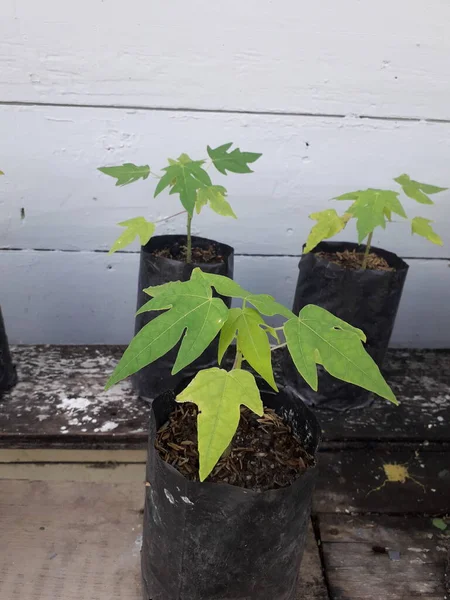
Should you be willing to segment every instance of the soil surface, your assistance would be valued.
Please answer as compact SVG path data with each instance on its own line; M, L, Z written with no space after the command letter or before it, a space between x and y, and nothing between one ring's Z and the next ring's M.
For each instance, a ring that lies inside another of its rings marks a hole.
M319 252L318 251L317 256L339 265L344 268L352 270L356 270L361 269L364 257L364 252L360 252L345 250L346 251L333 253ZM389 266L388 262L383 258L379 256L375 253L371 252L368 256L366 268L370 270L393 271L396 270Z
M292 434L291 430L273 410L265 408L263 417L259 417L248 409L242 407L240 424L231 444L231 451L220 459L207 481L218 483L226 483L257 491L265 491L290 486L308 467L315 466L314 458L307 454L299 442ZM174 467L189 480L198 481L199 460L197 446L197 408L194 404L178 405L168 421L158 431L155 446L162 458Z
M192 250L192 263L221 263L226 261L215 244L211 244L207 248L193 247ZM159 250L155 250L152 255L185 262L187 249L185 245L175 243L169 248L163 248Z

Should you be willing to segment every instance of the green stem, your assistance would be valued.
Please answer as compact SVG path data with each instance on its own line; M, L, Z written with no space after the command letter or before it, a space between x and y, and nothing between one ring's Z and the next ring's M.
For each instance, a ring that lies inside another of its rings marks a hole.
M187 219L187 242L186 259L186 263L191 263L192 261L192 236L191 232L192 222L192 216L188 214Z
M154 221L155 224L158 223L166 221L176 217L182 214L184 214L187 212L184 210L179 212L164 218Z
M242 352L238 349L237 344L236 347L236 353L235 360L233 364L232 369L240 369L242 364L243 356Z
M366 269L368 257L370 252L373 234L373 232L371 232L368 237L365 251L362 264L362 270Z
M278 345L272 346L271 346L270 350L273 351L284 347L288 344L286 342L284 343L282 343Z

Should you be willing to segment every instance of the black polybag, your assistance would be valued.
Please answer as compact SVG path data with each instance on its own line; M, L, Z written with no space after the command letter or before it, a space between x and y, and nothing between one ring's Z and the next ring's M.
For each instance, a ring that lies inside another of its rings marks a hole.
M144 600L294 600L302 595L298 580L300 564L305 546L313 491L318 472L317 466L311 467L289 487L263 492L257 492L232 485L189 481L162 459L154 446L157 429L164 424L175 407L175 392L168 391L153 401L149 436L142 552L141 558ZM302 403L284 391L277 394L262 392L264 405L273 409L288 422L304 447L312 456L316 455L320 434L320 427L314 414Z
M16 368L13 364L11 356L7 337L2 316L1 307L0 308L0 394L10 389L16 384L17 380Z
M224 258L224 262L208 263L187 263L169 258L154 256L152 252L165 248L169 248L176 244L181 245L186 245L186 236L178 235L164 235L153 237L146 246L141 247L137 303L137 310L151 299L142 289L162 284L172 281L189 281L192 272L195 267L200 267L204 272L222 275L232 278L234 265L234 250L230 246L204 238L193 236L192 241L193 247L206 248L213 244ZM199 370L217 365L218 347L217 338L197 360L174 376L170 375L179 348L179 344L167 354L141 370L133 376L133 384L139 395L145 398L152 399L167 389L177 385L181 380L194 374ZM160 310L138 314L135 320L135 333L160 314ZM229 308L231 304L231 298L222 298Z
M305 305L312 304L318 305L363 331L368 337L364 347L381 369L389 343L401 297L409 266L395 254L373 246L371 250L384 259L395 271L367 270L350 270L320 257L315 253L322 252L331 253L355 250L361 252L364 248L355 243L339 242L322 242L312 252L302 255L299 265L299 273L292 311L297 315ZM332 377L319 366L319 381L318 392L314 392L300 376L287 352L283 364L285 383L307 404L342 411L369 405L373 400L373 395L360 387L345 383Z

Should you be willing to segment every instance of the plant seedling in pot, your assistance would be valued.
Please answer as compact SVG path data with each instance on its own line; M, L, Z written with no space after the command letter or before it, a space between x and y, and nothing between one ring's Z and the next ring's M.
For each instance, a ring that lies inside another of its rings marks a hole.
M407 220L408 217L399 198L399 192L391 190L368 188L368 189L351 192L340 195L335 200L352 202L351 206L341 215L334 209L327 209L323 211L311 214L310 218L318 222L313 227L309 235L303 253L311 252L321 241L331 238L344 229L351 219L356 219L356 223L359 244L365 243L365 250L362 258L361 269L366 269L371 249L374 230L378 227L386 228L386 224L392 222L393 213ZM445 188L423 183L413 180L405 173L394 179L401 187L405 195L421 204L430 205L435 204L429 196L447 190ZM411 232L421 236L438 245L443 245L442 239L433 229L431 225L432 221L423 217L418 216L411 219Z
M271 600L294 600L309 519L311 501L318 470L314 459L319 441L319 426L315 417L302 403L277 387L272 367L271 350L286 344L300 374L313 388L317 388L317 365L321 364L334 376L367 388L395 403L394 395L363 346L365 334L317 306L306 306L297 317L267 294L252 294L230 279L195 268L189 280L172 282L145 289L151 298L140 310L161 313L140 330L123 355L107 384L111 386L177 347L172 373L176 374L193 361L219 336L218 359L219 365L232 342L236 341L234 360L228 367L209 367L198 371L189 383L180 383L180 393L168 391L153 400L148 449L142 556L142 576L145 598L203 600L207 598ZM271 327L264 318L279 315L286 320L281 327ZM228 308L221 297L240 299L240 308ZM287 343L280 343L279 334L284 334ZM255 372L264 383L258 386Z
M277 392L272 366L270 338L277 340L281 332L287 341L274 347L286 346L298 371L311 388L318 389L317 365L322 365L332 376L369 390L395 403L396 399L374 362L364 349L365 333L315 305L305 306L297 316L268 295L251 293L224 276L205 273L196 267L188 282L177 281L146 289L145 293L152 297L138 312L163 311L134 337L107 383L108 388L164 355L182 340L172 371L173 375L191 363L209 346L216 336L220 334L218 360L220 364L227 349L236 340L235 360L230 370L217 367L201 370L176 398L178 403L193 402L198 408L198 447L200 463L200 480L205 481L230 445L239 425L241 404L260 416L264 413L258 385L250 367ZM213 295L213 289L222 296L241 299L242 307L229 309L221 299ZM287 319L281 327L273 328L266 323L264 317L278 315Z
M162 174L155 173L148 165L138 166L130 162L119 166L100 167L99 171L116 179L116 186L124 186L154 176L158 181L154 193L154 198L168 188L170 195L178 194L183 211L160 220L165 221L182 214L186 214L186 229L187 237L185 262L192 263L192 222L195 214L199 214L206 204L219 215L237 218L227 199L227 189L222 185L214 184L207 169L212 165L222 175L233 173L243 174L253 172L249 166L259 158L262 154L242 151L238 148L231 149L233 143L227 143L215 148L207 147L208 159L192 160L185 152L176 159L168 159L168 165L162 169ZM142 247L147 244L155 232L156 224L161 221L151 222L141 215L118 224L126 229L113 244L109 253L124 249L138 237Z

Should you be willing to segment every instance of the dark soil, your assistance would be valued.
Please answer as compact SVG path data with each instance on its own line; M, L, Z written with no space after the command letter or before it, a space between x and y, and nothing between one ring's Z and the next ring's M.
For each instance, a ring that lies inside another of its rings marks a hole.
M225 261L217 246L212 244L205 248L195 247L192 248L192 263L220 263ZM185 262L187 249L185 245L176 243L169 248L163 248L152 252L153 256L157 256Z
M344 268L352 270L357 270L362 268L364 256L364 252L360 252L345 250L346 251L333 253L319 252L318 251L317 256L336 264ZM389 266L388 262L383 258L379 256L375 253L371 252L368 256L366 269L371 270L392 271L396 269Z
M286 487L292 484L302 473L315 464L314 459L302 448L301 444L292 434L291 430L273 410L265 408L264 417L259 417L248 409L242 408L240 424L231 444L231 452L221 458L206 482L226 483L257 491L264 491ZM183 476L192 481L198 481L199 460L197 446L197 407L191 404L178 405L167 422L158 431L155 446L162 458L177 469Z

